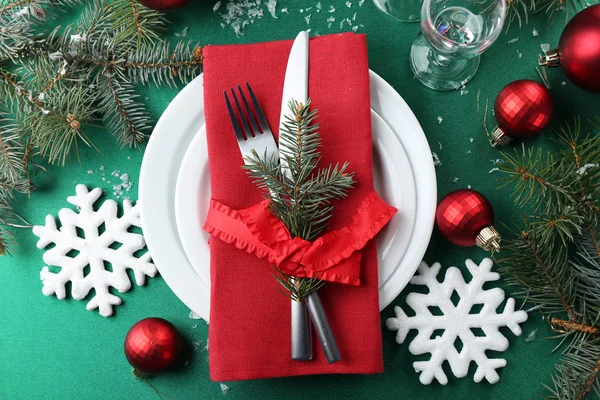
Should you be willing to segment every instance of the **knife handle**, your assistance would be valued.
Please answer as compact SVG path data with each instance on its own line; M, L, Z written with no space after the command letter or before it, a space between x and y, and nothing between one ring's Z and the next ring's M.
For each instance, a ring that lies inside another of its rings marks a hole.
M291 347L292 359L298 361L307 361L312 360L313 356L312 349L312 330L308 310L305 303L291 300Z
M319 296L317 292L313 292L305 300L307 304L310 316L318 336L322 348L329 364L331 364L341 360L341 356L339 350Z

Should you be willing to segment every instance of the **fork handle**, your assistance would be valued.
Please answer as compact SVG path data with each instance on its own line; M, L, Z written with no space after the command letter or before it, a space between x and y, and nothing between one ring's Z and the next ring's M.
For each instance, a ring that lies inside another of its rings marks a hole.
M309 361L313 359L312 344L312 328L307 307L305 303L291 300L291 347L292 359L298 361Z
M322 348L328 363L331 364L341 360L340 352L335 339L319 296L317 292L314 292L305 299L310 315L310 317L314 325Z

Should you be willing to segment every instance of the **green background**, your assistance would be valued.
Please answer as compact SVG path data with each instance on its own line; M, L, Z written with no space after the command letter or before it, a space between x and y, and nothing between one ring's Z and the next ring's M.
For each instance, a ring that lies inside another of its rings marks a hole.
M500 373L500 382L495 385L472 382L473 363L469 376L463 379L450 378L448 385L421 385L411 365L416 358L408 352L408 344L395 344L395 333L382 328L386 373L369 376L316 376L227 383L231 390L224 396L218 383L210 381L208 373L207 323L190 318L190 312L177 298L160 277L149 279L146 285L120 295L124 304L115 308L115 313L110 319L84 309L86 302L42 296L39 272L43 266L42 251L35 247L37 238L28 230L18 231L19 245L12 257L0 258L0 399L63 399L158 398L157 394L142 382L135 380L123 354L123 340L129 328L140 319L151 316L164 317L177 326L186 340L185 360L178 369L152 378L150 382L157 388L176 399L321 398L401 399L408 398L457 398L523 399L535 397L543 389L542 382L550 385L552 368L559 357L551 352L557 341L543 339L553 334L537 312L523 326L524 335L517 337L506 331L512 346L502 355L509 363ZM405 99L422 125L433 150L443 163L436 169L439 198L454 189L471 186L485 194L494 205L499 223L518 223L522 211L514 207L507 191L498 190L498 172L490 172L499 156L499 151L490 147L477 114L477 92L481 89L492 101L502 87L513 80L527 78L539 80L535 67L541 43L555 48L564 24L563 13L549 30L545 15L536 15L521 29L514 23L484 55L478 73L465 89L469 92L432 92L415 80L409 66L409 49L420 25L398 23L377 10L370 0L359 7L357 0L349 8L340 0L322 1L323 11L315 13L316 1L307 2L279 0L277 8L278 20L267 13L246 29L243 36L237 38L231 27L221 28L223 8L213 13L214 2L194 1L183 10L169 14L168 40L178 39L175 35L188 27L186 38L203 44L244 43L293 38L299 30L311 28L314 35L340 32L339 21L356 15L357 32L368 34L370 67L392 85ZM40 175L35 179L39 189L28 198L20 198L17 207L22 216L33 224L43 224L45 215L56 215L78 183L109 190L106 198L112 198L112 185L102 181L101 165L109 181L112 170L129 174L135 184L129 196L135 200L143 151L117 148L107 131L97 130L91 135L102 153L89 149L81 150L81 164L75 159L66 168L49 167L52 180ZM558 70L548 71L556 104L557 122L578 114L588 117L599 114L599 97L577 88ZM463 268L466 257L478 262L487 254L475 248L464 249L449 245L435 230L425 260L430 263L440 261L445 268L453 265ZM157 119L178 91L143 87L140 92ZM382 314L382 323L393 314L393 305L402 305L410 286ZM549 146L551 131L525 144ZM537 330L537 339L531 342L524 341L532 330ZM329 28L325 19L333 15L337 21ZM335 13L325 13L331 4L337 9ZM312 13L309 26L304 19ZM289 14L281 12L282 7L288 8ZM540 36L531 35L535 27ZM301 13L308 6L314 10Z

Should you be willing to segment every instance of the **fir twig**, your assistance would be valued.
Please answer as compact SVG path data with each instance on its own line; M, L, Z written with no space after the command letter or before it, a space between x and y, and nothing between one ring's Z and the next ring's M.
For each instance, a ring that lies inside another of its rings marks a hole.
M256 152L246 159L245 170L258 186L269 195L271 202L270 211L286 225L292 237L300 237L306 240L314 240L323 230L333 211L332 200L345 198L354 181L352 173L347 172L348 163L318 169L320 158L320 138L318 133L317 110L310 110L310 99L305 105L292 100L289 104L290 113L285 118L279 137L279 151L282 162L278 165L278 159L274 157L267 159ZM277 270L273 275L287 293L286 295L296 301L302 301L309 295L320 288L325 283L317 277L299 279Z
M101 100L100 104L104 119L112 135L117 137L122 146L133 147L144 141L146 137L152 126L152 121L149 114L141 103L135 101L139 95L135 94L133 86L125 82L120 82L114 79L109 73L103 74L105 87L100 91Z

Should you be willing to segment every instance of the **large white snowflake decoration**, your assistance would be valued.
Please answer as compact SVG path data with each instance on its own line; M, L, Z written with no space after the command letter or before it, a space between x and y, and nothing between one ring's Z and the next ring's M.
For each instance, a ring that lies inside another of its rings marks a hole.
M467 268L473 279L466 283L459 269L454 267L448 268L443 283L436 279L442 265L436 263L429 267L425 262L421 263L415 276L411 280L411 284L428 286L428 293L410 293L405 301L417 314L413 317L408 317L400 307L395 306L396 317L387 319L386 326L391 330L397 331L396 341L403 344L410 329L418 329L418 334L409 346L409 351L415 355L431 353L430 360L413 362L414 371L420 372L419 380L423 384L430 384L435 377L441 384L447 384L448 379L442 368L443 361L448 361L452 372L456 377L461 378L467 375L471 361L476 362L477 368L473 380L480 383L484 377L489 383L495 383L500 379L496 369L506 366L506 360L499 358L489 359L484 351L505 351L510 343L498 329L506 325L518 337L522 332L519 324L527 320L527 312L514 310L515 302L513 298L508 299L502 313L498 314L496 310L505 299L504 291L499 288L484 290L483 285L489 281L495 281L500 278L499 274L491 271L493 264L491 259L485 258L478 267L472 260L466 260ZM433 315L432 310L437 314L441 311L444 315ZM462 344L462 349L455 348Z
M120 305L122 300L109 292L110 286L122 293L130 289L131 283L126 270L132 269L137 285L144 285L146 276L155 276L157 272L148 252L138 257L133 254L146 246L143 235L127 231L131 226L140 227L139 209L128 200L123 201L124 212L122 217L117 216L117 202L107 199L96 212L93 208L94 204L103 193L98 187L89 192L85 185L79 184L76 188L76 196L67 197L68 202L78 207L79 214L70 208L62 208L58 214L61 226L58 230L55 218L51 214L46 217L45 226L34 226L33 232L39 239L36 247L43 249L53 242L56 246L44 252L43 261L48 265L62 268L55 274L45 265L40 274L43 285L43 292L47 297L55 294L58 299L66 298L66 283L70 281L72 285L71 294L74 299L83 300L93 288L95 293L86 306L89 311L98 308L101 315L106 317L112 315L114 305Z

